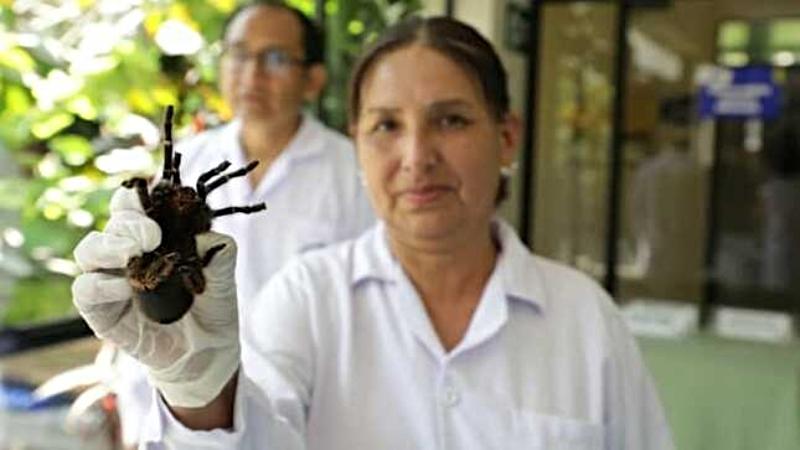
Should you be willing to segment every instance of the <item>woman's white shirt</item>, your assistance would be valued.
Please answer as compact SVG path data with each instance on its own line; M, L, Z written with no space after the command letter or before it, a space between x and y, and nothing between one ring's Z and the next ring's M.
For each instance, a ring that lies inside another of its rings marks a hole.
M173 419L162 402L151 412L146 438L151 448L288 449L331 450L376 449L549 449L661 450L674 448L658 397L635 344L610 298L592 280L576 271L530 254L508 225L498 220L494 227L503 248L462 343L445 353L413 286L389 251L382 223L358 239L307 254L289 264L267 284L250 316L241 318L250 338L245 341L233 431L190 432Z

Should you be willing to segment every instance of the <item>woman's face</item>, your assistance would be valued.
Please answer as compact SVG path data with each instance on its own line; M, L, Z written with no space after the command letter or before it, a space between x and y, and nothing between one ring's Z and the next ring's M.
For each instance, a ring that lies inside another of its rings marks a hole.
M518 122L511 116L499 123L491 114L477 81L456 63L436 50L416 44L385 54L370 68L361 86L361 109L353 129L360 162L376 212L386 223L394 237L409 239L440 239L444 237L470 237L472 233L485 233L494 211L501 166L511 163L515 149Z

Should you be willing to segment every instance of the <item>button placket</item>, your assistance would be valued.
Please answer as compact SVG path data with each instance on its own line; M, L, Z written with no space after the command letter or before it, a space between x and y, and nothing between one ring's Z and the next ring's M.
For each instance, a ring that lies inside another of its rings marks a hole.
M444 393L443 398L444 406L451 408L457 406L461 399L461 397L457 389L454 386L450 385L444 388Z
M449 373L445 372L442 379L441 390L441 400L442 404L446 409L454 407L458 405L461 399L461 395L457 386L452 377Z

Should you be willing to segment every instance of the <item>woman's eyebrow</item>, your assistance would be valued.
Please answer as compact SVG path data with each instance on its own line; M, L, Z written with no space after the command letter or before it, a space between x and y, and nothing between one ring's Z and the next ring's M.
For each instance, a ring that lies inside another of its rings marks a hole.
M390 107L374 106L365 108L364 112L370 114L386 114L395 113L401 110L397 107Z
M469 106L473 103L461 98L454 98L452 99L448 99L438 100L431 103L430 107L438 107L459 106Z
M434 101L425 108L433 111L440 110L463 107L469 108L473 107L473 103L463 99L457 98L453 99L447 99ZM400 111L401 107L385 106L370 106L363 109L367 113L395 113Z
M455 109L473 109L473 103L463 99L445 99L447 100L436 101L429 105L428 110L433 113L435 113L443 111L447 111Z

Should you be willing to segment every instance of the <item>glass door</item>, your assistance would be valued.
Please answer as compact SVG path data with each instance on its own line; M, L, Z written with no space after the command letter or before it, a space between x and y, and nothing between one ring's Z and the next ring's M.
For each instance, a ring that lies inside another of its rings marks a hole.
M536 253L576 267L601 281L605 274L608 197L614 92L614 70L618 1L560 1L541 4L538 81L535 98L531 100L536 102L534 173L534 214L531 233L533 248Z
M619 216L620 232L616 240L619 257L617 263L618 289L615 296L623 302L641 298L699 303L705 294L710 174L713 163L714 124L699 119L697 112L697 81L714 63L714 27L709 18L714 17L713 4L700 2L674 2L667 8L632 8L626 36L630 55L627 67L622 150L622 192Z

